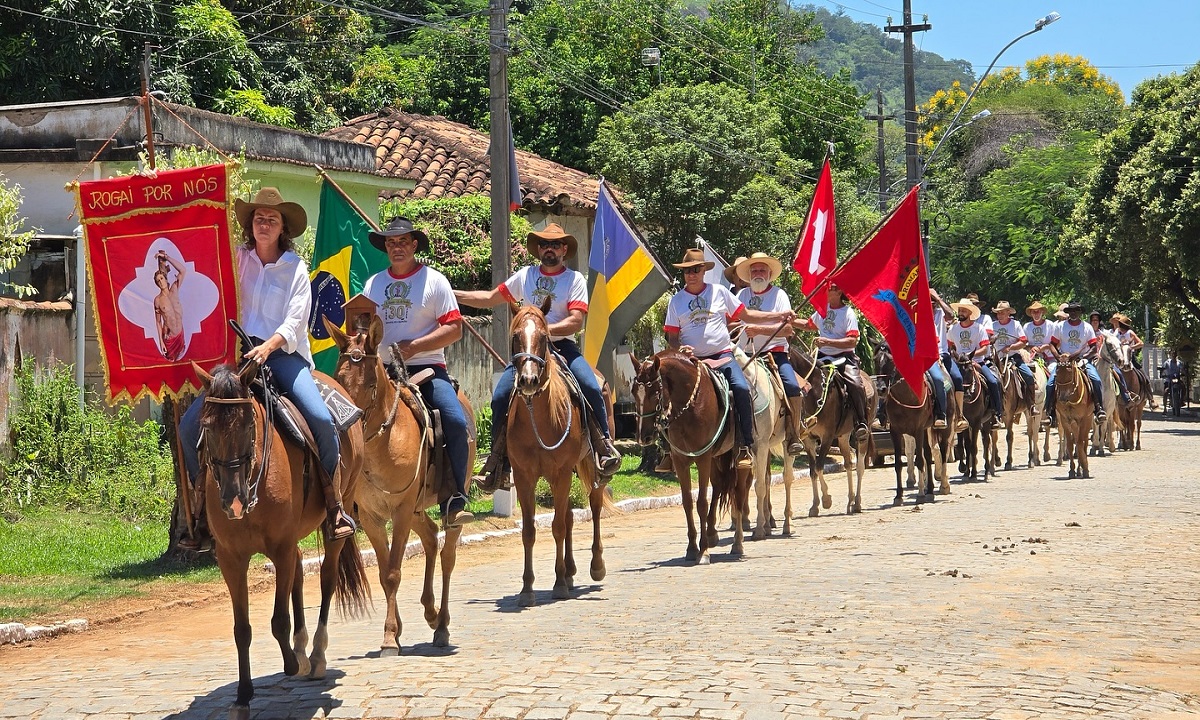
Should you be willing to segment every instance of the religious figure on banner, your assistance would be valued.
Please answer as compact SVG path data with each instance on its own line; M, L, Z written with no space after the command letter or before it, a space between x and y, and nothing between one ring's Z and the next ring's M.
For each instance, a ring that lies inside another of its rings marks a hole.
M183 336L183 310L179 294L179 288L186 271L182 265L163 250L159 250L156 255L160 267L154 276L155 283L160 291L153 304L158 322L160 349L166 359L172 361L180 360L186 347ZM174 282L168 279L168 273L172 268L175 272Z

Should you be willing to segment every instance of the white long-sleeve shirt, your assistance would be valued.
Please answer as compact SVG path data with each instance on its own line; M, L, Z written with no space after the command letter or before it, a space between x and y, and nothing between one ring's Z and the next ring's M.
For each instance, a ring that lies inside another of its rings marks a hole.
M313 365L307 328L307 324L311 303L311 290L307 266L301 258L293 252L287 250L276 262L264 265L253 249L239 246L237 254L238 266L238 281L241 322L246 334L266 340L277 333L285 340L284 351L301 355L309 364Z

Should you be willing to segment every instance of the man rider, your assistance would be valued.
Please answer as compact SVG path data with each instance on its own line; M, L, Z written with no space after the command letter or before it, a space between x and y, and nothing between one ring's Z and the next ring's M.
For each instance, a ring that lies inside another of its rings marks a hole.
M977 322L981 310L968 298L963 298L957 303L950 305L959 320L948 330L948 343L953 353L971 358L980 370L987 386L992 407L995 425L1001 424L1003 407L998 379L990 367L984 363L991 342L990 335L982 324Z
M854 309L847 305L845 295L836 284L830 283L827 292L827 313L823 316L818 310L807 320L798 325L798 329L817 332L818 336L813 343L818 347L817 356L818 361L842 361L838 366L838 371L846 382L855 424L855 439L857 443L868 442L870 435L868 423L873 419L873 414L867 408L866 393L859 369L860 363L856 353L859 331L857 314Z
M1090 323L1083 322L1082 317L1083 305L1076 301L1065 303L1064 311L1069 318L1056 325L1051 337L1051 343L1056 353L1085 360L1083 367L1091 383L1095 418L1098 423L1104 422L1107 418L1103 408L1101 379L1092 361L1099 353L1099 341ZM1051 424L1055 424L1056 412L1055 382L1058 364L1050 372L1046 390L1046 414Z
M995 349L997 360L1007 358L1009 362L1014 364L1024 381L1028 396L1032 400L1036 393L1036 382L1031 368L1026 365L1020 350L1028 346L1028 340L1023 327L1015 318L1016 310L1007 301L1001 300L993 310L996 315L993 327L992 345ZM1032 402L1030 412L1035 416L1041 410Z

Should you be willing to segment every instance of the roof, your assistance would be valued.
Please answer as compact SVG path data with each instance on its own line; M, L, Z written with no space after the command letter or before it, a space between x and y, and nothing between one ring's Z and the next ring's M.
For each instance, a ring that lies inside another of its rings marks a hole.
M326 132L327 136L366 144L374 148L378 171L381 175L407 178L418 182L413 190L383 191L380 196L407 199L453 197L478 193L490 193L490 159L488 153L490 141L488 134L442 117L421 115L385 108L378 112L352 119L343 125ZM523 207L527 209L545 209L559 215L594 215L599 181L581 171L561 165L532 153L517 149L516 155Z

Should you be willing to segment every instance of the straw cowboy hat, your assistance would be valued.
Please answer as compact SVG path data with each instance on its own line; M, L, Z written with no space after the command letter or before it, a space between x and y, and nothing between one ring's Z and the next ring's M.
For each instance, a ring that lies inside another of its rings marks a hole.
M246 202L240 199L235 199L234 206L235 215L240 225L247 230L250 230L249 224L256 209L263 208L274 210L282 215L285 225L284 231L282 236L290 239L297 237L303 233L307 226L307 216L305 211L298 203L284 201L278 189L273 187L264 187L258 191L250 202Z
M411 235L417 240L417 252L427 251L429 247L429 238L423 231L415 228L410 219L398 217L391 220L383 230L369 232L368 238L372 245L381 251L386 253L386 242L387 238Z
M745 262L739 265L736 272L745 284L749 284L751 279L750 272L751 266L760 262L769 268L769 277L768 282L773 282L779 277L782 272L782 264L776 259L762 252L755 252L745 260Z
M725 278L731 285L746 284L738 279L737 270L740 265L748 259L744 256L739 256L733 263L722 272Z
M681 262L673 264L674 268L685 269L697 266L702 265L706 271L711 269L715 266L715 262L705 260L703 251L697 248L693 248L685 251Z
M539 257L537 242L542 241L559 241L565 244L567 249L565 257L569 259L575 257L578 246L578 240L572 235L565 232L561 226L556 223L549 223L543 229L532 231L528 234L526 239L528 252L534 257Z
M1040 310L1044 312L1048 309L1040 302L1041 301L1036 300L1028 306L1025 310L1027 314L1031 315L1033 311Z
M1069 317L1065 311L1068 303L1064 302L1059 305L1058 310L1054 313L1054 317L1059 320L1065 320Z
M1116 320L1120 324L1126 326L1131 326L1132 322L1130 318L1126 315L1122 313L1118 312L1113 315L1111 319Z
M970 317L968 318L972 321L976 320L980 316L981 310L968 298L961 298L959 302L951 304L951 309L955 312L956 316L960 309L966 309Z
M1016 313L1016 309L1012 307L1008 301L1000 300L996 306L992 308L992 312L997 313L1006 312L1014 314Z

